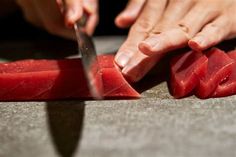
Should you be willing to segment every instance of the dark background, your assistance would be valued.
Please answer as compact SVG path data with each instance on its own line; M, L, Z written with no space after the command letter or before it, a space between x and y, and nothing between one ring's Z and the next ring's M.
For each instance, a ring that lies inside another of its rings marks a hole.
M17 40L21 39L30 40L40 40L46 38L57 38L55 37L50 35L46 32L43 30L36 28L25 21L22 14L20 10L17 11L6 16L0 18L0 40ZM120 29L117 28L114 23L114 19L118 14L125 6L127 2L126 0L100 0L100 8L99 12L100 16L100 21L94 35L100 36L103 35L122 35L126 34L128 30L124 30Z

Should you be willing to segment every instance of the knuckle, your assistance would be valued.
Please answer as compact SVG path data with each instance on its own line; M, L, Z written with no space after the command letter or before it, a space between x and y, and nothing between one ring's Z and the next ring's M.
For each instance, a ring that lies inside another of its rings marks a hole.
M191 32L191 30L189 26L187 26L189 25L184 22L180 22L177 26L178 30L180 30L183 34L184 32L185 37L186 36L189 40L192 35L193 37L193 32Z
M178 25L181 30L186 33L189 33L189 28L186 24L182 23L179 23Z
M167 44L168 49L176 48L180 48L186 45L190 38L186 37L186 34L183 34L183 31L178 29L175 29L175 28L171 30L163 33L163 42L165 42L166 46Z
M160 43L163 45L165 45L166 49L169 49L175 46L175 43L174 43L172 38L171 38L169 34L171 33L168 32L161 32L163 33L159 34L160 38Z
M218 25L214 23L210 23L212 24L208 24L206 27L206 28L211 30L214 31L214 32L218 30Z
M211 36L207 38L210 38L212 42L213 41L220 41L223 36L224 36L225 32L225 30L220 28L217 24L214 23L207 25L206 28L209 33L210 35L211 33Z
M171 26L162 22L161 23L156 25L155 27L151 32L151 34L161 34L159 33L166 31L164 30L168 30L172 27Z
M141 33L148 33L153 29L152 22L148 19L145 18L141 19L134 24L131 29L133 31Z

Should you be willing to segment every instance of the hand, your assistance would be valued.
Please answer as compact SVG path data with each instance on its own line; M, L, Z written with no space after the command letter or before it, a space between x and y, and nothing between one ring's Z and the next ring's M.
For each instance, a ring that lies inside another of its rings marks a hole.
M116 19L116 24L121 27L125 27L133 24L131 28L127 39L119 50L115 58L116 63L122 68L122 74L132 81L137 81L141 79L166 53L178 48L184 47L188 45L194 50L201 51L215 45L223 40L231 38L236 36L236 16L234 15L236 8L236 0L130 0L130 1L127 7Z
M49 33L63 37L71 39L75 39L75 34L73 29L69 28L69 27L73 26L74 22L80 19L83 14L84 10L85 11L89 14L89 16L86 27L86 31L90 34L92 34L98 21L98 14L97 12L98 8L97 4L98 6L97 0L17 0L17 2L23 11L26 19L31 23L39 27L46 29Z

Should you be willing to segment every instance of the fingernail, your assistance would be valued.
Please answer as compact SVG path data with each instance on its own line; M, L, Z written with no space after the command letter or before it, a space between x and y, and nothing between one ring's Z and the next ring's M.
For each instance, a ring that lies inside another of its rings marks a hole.
M192 41L196 42L198 45L198 46L202 47L201 48L205 46L205 41L204 37L200 36L196 36L198 37L195 37Z
M124 67L129 61L129 57L123 54L120 55L115 58L116 63L121 67Z
M150 37L145 40L144 39L144 43L150 47L151 48L155 47L158 42L158 38L153 36Z
M138 67L135 67L131 65L126 65L126 66L123 70L122 68L122 73L129 82L136 82L140 80L141 76L139 72L140 70L139 71Z
M159 43L157 37L150 37L140 43L138 46L140 51L149 56L154 54L153 53L154 49L157 49L158 45L157 44Z

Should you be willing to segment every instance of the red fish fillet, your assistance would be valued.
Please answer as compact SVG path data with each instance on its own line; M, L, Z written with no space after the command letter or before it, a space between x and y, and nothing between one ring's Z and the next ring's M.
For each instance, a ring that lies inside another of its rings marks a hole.
M235 61L233 64L233 69L232 73L227 80L220 84L219 85L216 89L213 95L213 97L218 97L229 96L235 94L236 94L236 50L233 51L229 52L228 55L231 58Z
M229 57L225 52L215 48L207 52L206 55L208 58L208 67L206 75L201 78L200 81L198 88L197 86L196 95L200 98L206 98L212 96L213 93L218 85L223 81L229 77L233 69L233 66L234 60Z
M87 86L80 59L66 59L62 60L27 60L19 61L8 63L0 63L0 101L19 101L42 100L74 99L90 99L91 97ZM104 86L104 97L108 99L137 98L141 96L136 92L123 77L119 69L115 67L114 61L114 57L111 55L105 55L99 56L99 60L101 67L101 74Z
M176 98L180 98L189 95L193 90L199 83L199 76L202 76L206 74L207 68L208 58L200 52L190 51L189 52L179 55L175 57L171 60L171 79L170 83L172 92L172 95Z

